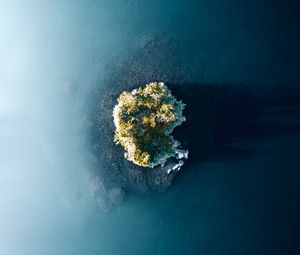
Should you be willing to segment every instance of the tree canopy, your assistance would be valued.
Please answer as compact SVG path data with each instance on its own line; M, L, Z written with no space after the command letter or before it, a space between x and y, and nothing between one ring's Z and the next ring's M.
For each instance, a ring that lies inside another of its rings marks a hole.
M118 102L113 111L113 116L116 129L115 130L114 139L115 143L123 146L125 150L125 158L142 167L152 167L164 164L169 157L176 157L177 152L176 149L180 143L174 139L171 135L175 127L181 125L185 118L182 114L185 104L174 97L171 92L163 82L153 82L130 92L125 91L121 93L117 100Z

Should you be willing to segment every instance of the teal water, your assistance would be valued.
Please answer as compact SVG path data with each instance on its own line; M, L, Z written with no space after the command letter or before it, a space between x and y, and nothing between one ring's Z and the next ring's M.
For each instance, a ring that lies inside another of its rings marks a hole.
M295 254L299 251L299 127L300 102L299 79L299 35L298 6L296 2L267 1L195 1L191 0L155 1L77 1L25 2L18 1L1 2L0 15L0 28L3 35L0 46L3 57L0 61L0 114L1 118L0 137L0 253L9 255L30 254L99 254L103 255L130 254ZM112 132L109 120L113 96L122 88L130 88L154 80L161 80L170 85L177 97L185 100L187 121L176 133L190 151L190 158L165 191L159 193L153 186L131 179L123 173L131 169L130 165L119 164L123 154L112 146L109 136ZM111 200L111 190L122 187L122 196ZM117 164L122 175L118 176L113 170Z

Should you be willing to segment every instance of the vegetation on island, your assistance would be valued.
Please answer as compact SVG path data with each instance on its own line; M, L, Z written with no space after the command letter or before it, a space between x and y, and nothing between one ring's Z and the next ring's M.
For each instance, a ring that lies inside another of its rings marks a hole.
M118 102L113 111L113 116L116 129L115 130L114 139L115 143L123 146L125 150L125 158L137 165L144 167L153 167L158 165L162 165L171 157L178 157L178 147L180 143L174 139L171 135L175 127L181 125L185 118L182 114L185 107L185 104L174 97L171 92L163 82L153 82L130 92L125 91L121 93L117 100Z

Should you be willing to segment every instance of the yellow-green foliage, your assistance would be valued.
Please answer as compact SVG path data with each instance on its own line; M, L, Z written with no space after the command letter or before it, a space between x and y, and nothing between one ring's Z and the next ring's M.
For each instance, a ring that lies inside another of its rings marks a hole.
M171 157L175 155L175 150L173 146L173 140L170 136L174 128L182 123L186 119L182 114L185 104L178 100L172 95L170 90L162 83L153 82L148 84L144 87L141 87L130 92L125 91L121 93L118 99L118 103L114 109L113 115L116 128L114 138L115 144L121 144L125 149L125 157L129 160L138 165L145 167L152 167L161 163L163 159Z

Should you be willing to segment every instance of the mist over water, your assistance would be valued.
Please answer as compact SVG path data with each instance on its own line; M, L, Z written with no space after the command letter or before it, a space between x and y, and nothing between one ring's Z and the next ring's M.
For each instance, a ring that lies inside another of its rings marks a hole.
M0 122L0 254L18 255L29 254L221 254L294 254L297 248L297 189L299 182L299 97L299 38L296 25L297 5L291 2L286 4L275 1L272 5L258 1L247 3L240 1L155 1L48 1L0 1ZM110 108L120 91L142 85L151 81L163 81L170 86L176 96L187 104L187 122L174 133L190 150L190 160L164 192L158 192L153 186L138 184L134 181L122 180L111 170L118 163L122 178L131 164L122 160L122 151L116 147L111 147L112 121ZM111 149L115 155L107 157Z

